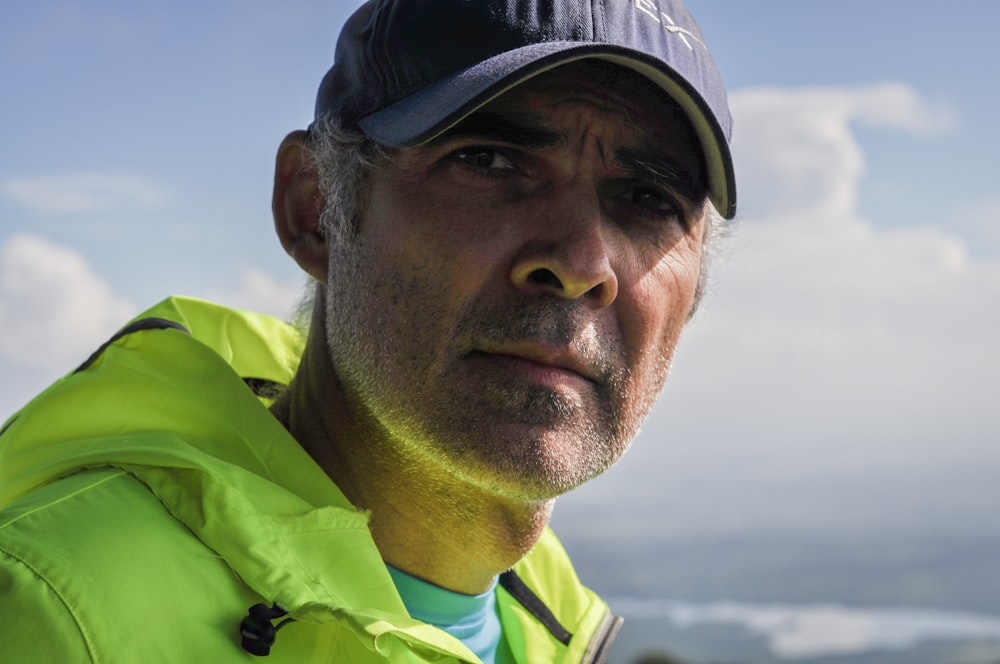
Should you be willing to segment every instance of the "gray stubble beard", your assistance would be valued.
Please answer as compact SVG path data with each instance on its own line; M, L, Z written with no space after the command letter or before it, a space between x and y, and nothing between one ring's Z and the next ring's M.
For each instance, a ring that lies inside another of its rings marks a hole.
M587 351L603 375L589 404L549 389L488 380L480 394L463 394L458 390L423 391L423 385L401 386L401 377L408 375L401 363L411 362L410 375L424 376L441 386L452 384L450 370L462 375L461 349L449 349L450 364L442 368L401 346L404 334L418 338L461 340L488 339L495 343L535 337L557 345L575 341L574 304L553 296L543 301L521 296L500 303L474 304L459 315L453 330L435 330L447 316L431 307L418 313L409 330L403 330L397 314L412 302L435 302L424 290L434 279L408 280L402 275L373 276L358 237L331 249L330 281L325 292L327 348L341 380L365 415L377 423L398 453L437 458L461 478L494 490L538 499L555 497L607 470L624 454L638 428L637 414L621 395L630 380L619 341L592 335ZM513 423L548 428L547 435L531 440L505 438L500 429ZM377 311L378 303L387 303L388 311Z

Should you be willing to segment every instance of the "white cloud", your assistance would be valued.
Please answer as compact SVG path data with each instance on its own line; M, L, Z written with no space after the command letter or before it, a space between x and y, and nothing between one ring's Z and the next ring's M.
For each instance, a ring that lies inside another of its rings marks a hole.
M0 330L0 359L4 364L60 371L72 370L138 311L133 305L116 295L110 286L95 273L81 254L71 249L34 235L21 234L11 237L0 249Z
M231 307L249 310L268 314L287 320L291 319L305 291L303 284L297 281L282 282L265 272L253 267L247 267L241 272L239 283L235 289L207 293L205 297Z
M698 333L703 351L727 358L732 383L752 392L738 401L760 407L759 394L781 395L779 424L809 427L828 419L836 431L861 435L860 425L896 426L902 438L932 424L971 435L991 418L981 407L995 371L1000 371L1000 354L994 350L995 331L1000 325L1000 263L971 259L962 239L938 228L916 227L880 230L860 215L855 201L863 170L863 150L851 130L851 123L864 119L902 130L928 130L942 125L913 93L890 86L855 89L745 92L734 96L734 112L744 128L736 147L740 172L749 174L749 182L740 182L751 198L760 199L759 185L773 201L766 213L745 217L735 239L731 260L720 271L715 301L711 300ZM759 140L768 136L768 150Z
M107 212L124 209L153 208L160 206L166 201L166 193L155 185L135 176L104 173L76 173L68 174L13 178L0 182L0 195L29 208L46 212L73 213Z
M743 213L754 217L796 214L801 222L822 223L829 215L840 218L853 213L856 206L857 184L865 169L863 150L852 132L851 125L857 123L906 131L923 136L945 130L953 123L950 111L928 107L911 88L898 84L886 84L854 89L822 88L788 89L759 87L732 94L732 105L736 123L734 148Z

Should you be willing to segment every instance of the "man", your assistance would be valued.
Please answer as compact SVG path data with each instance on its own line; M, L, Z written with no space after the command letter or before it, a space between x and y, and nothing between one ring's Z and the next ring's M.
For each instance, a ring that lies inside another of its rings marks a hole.
M448 661L601 662L621 622L580 582L547 525L554 498L607 469L624 453L664 382L679 335L700 294L704 246L716 216L732 217L735 205L725 94L701 34L680 3L672 0L547 1L377 0L361 7L341 33L334 65L321 84L313 127L288 135L278 150L273 205L277 233L286 251L316 283L308 335L267 317L182 298L167 300L128 325L83 364L10 419L0 437L0 587L4 612L0 640L10 661L243 661L251 654L282 662Z

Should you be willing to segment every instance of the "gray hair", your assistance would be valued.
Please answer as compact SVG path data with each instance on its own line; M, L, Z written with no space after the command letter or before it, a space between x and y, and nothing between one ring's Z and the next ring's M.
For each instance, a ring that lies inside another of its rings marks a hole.
M728 237L732 231L732 225L716 209L710 201L706 200L703 206L704 222L701 263L698 283L696 289L694 302L688 317L688 321L694 316L710 284L710 277L713 273L713 268L721 258L720 253L724 238Z
M318 173L320 191L325 201L320 220L321 230L328 241L348 241L356 232L362 215L367 206L368 184L371 174L389 158L389 150L379 145L359 131L346 129L334 118L327 116L316 121L309 130L312 141L312 157ZM702 210L705 215L702 262L694 303L689 318L694 315L707 287L711 265L716 261L721 238L728 234L729 225L707 199ZM300 320L309 316L317 293L321 292L324 285L317 283L315 289L309 289L298 311Z
M386 160L387 151L361 132L343 128L335 118L327 116L316 121L309 130L312 141L312 157L318 173L320 191L324 198L324 205L320 219L321 229L327 239L340 236L345 239L356 232L359 221L367 205L368 181L372 172Z

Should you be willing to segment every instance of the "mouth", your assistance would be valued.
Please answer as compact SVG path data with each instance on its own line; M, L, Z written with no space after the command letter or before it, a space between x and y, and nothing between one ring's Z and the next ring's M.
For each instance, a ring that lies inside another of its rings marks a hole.
M514 346L474 349L468 356L471 360L491 365L527 382L555 388L565 387L578 389L583 388L591 388L600 383L600 374L593 366L569 350L550 348L541 345L527 344L519 344Z

